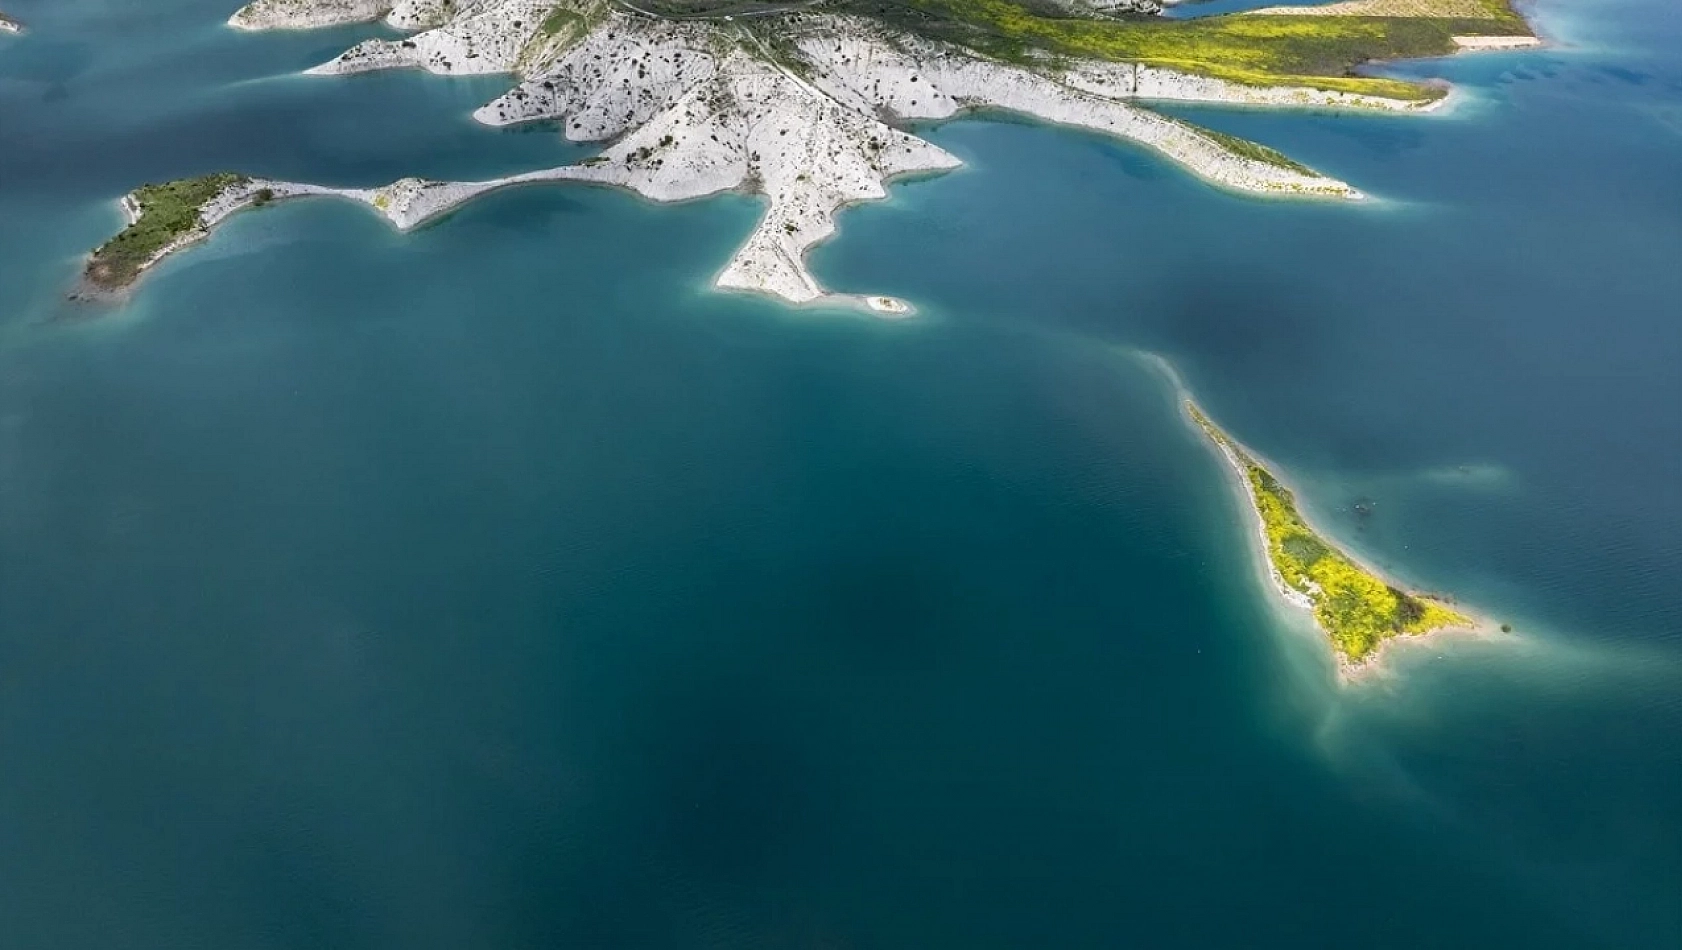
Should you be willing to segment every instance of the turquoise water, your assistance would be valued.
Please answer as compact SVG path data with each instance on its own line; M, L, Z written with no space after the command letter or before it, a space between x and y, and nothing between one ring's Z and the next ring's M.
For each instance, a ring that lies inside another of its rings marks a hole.
M1558 49L1397 67L1462 83L1469 99L1448 117L1363 117L1176 110L1286 150L1382 199L1365 208L1245 200L1211 190L1137 149L1066 130L977 120L927 130L968 165L849 212L812 264L833 288L905 295L924 315L902 323L713 293L707 286L757 212L745 196L660 208L616 192L558 187L501 192L410 236L345 203L302 202L235 219L211 242L158 268L126 307L97 314L61 301L82 254L120 223L111 201L138 182L224 167L343 184L504 173L582 154L549 134L478 129L466 114L501 85L409 74L320 81L290 75L377 28L265 37L223 31L232 0L9 2L31 33L0 40L0 939L9 947L1676 947L1682 940L1682 357L1682 26L1665 0L1540 6ZM1146 354L1159 355L1220 422L1290 473L1311 511L1352 547L1421 586L1451 592L1518 629L1513 643L1452 642L1401 654L1393 678L1340 692L1317 640L1267 600L1225 472L1177 415L1171 379Z

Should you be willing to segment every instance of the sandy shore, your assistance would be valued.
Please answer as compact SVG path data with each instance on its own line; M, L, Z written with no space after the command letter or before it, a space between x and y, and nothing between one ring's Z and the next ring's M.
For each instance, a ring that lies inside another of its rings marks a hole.
M1544 46L1545 42L1541 38L1534 36L1453 36L1452 40L1462 53L1470 52L1530 49Z

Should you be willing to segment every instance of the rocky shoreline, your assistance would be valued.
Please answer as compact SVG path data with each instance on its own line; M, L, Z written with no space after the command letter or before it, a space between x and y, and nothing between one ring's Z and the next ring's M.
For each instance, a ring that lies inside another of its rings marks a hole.
M834 216L843 206L886 197L885 182L899 175L949 170L961 163L952 155L895 127L897 121L945 119L973 110L999 110L1096 131L1145 144L1214 184L1243 192L1357 200L1361 193L1334 178L1238 153L1212 134L1138 106L1133 100L1160 99L1355 108L1416 108L1412 103L1310 89L1265 89L1126 64L1078 62L1050 76L886 28L863 18L821 14L781 16L771 40L745 25L721 20L666 21L595 0L480 0L443 19L432 0L258 0L229 21L242 29L294 29L385 17L393 27L430 27L401 40L367 40L309 73L339 75L391 68L421 68L444 75L514 72L523 80L474 115L489 125L559 120L569 140L610 142L600 155L582 163L484 182L429 182L387 189L393 222L407 228L489 190L527 182L572 180L617 185L656 201L680 201L733 189L766 196L766 214L714 281L717 287L762 292L799 304L831 297L805 267L807 250L835 232Z
M1085 129L1144 145L1214 185L1242 193L1336 200L1361 200L1355 188L1266 149L1151 110L1148 101L1193 101L1269 107L1411 111L1434 108L1441 99L1400 99L1304 86L1256 86L1130 62L1041 57L1008 62L859 16L779 10L762 17L664 19L617 0L257 0L231 16L230 25L245 30L305 29L381 19L409 36L367 40L307 72L324 77L395 68L419 68L444 75L513 73L517 85L474 113L475 120L493 127L535 121L558 122L568 140L606 143L600 154L579 163L481 182L404 180L373 190L334 189L298 183L264 182L276 198L329 193L367 202L400 228L409 229L490 190L538 181L574 181L619 186L657 202L683 201L731 190L759 194L767 200L763 217L714 280L716 287L765 293L793 303L869 297L830 294L805 267L806 252L835 232L835 214L847 205L886 198L885 183L898 176L955 169L959 159L900 128L906 122L950 119L977 110L999 111ZM207 208L199 230L207 230L227 214Z

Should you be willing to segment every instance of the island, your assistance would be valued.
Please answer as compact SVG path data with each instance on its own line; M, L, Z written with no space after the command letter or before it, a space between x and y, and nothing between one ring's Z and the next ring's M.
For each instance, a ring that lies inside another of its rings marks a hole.
M0 33L22 33L22 25L18 22L9 18L2 12L0 12Z
M1362 64L1536 41L1506 0L1365 0L1182 20L1162 17L1156 0L270 0L257 0L232 15L230 26L245 30L304 29L383 19L404 38L367 40L308 72L321 76L410 67L448 75L509 73L515 87L475 112L477 121L496 126L542 121L556 123L569 140L605 143L599 154L574 164L488 181L451 183L408 178L377 189L338 189L233 176L145 187L125 200L142 211L121 237L91 256L84 284L118 293L164 255L186 246L237 208L304 195L335 195L365 202L401 229L417 226L493 189L539 182L574 181L625 188L656 201L679 201L737 189L765 197L764 216L713 282L720 288L761 292L795 303L845 300L883 314L902 315L909 305L880 295L832 295L807 271L805 253L833 233L839 208L885 197L890 178L954 169L958 159L916 135L913 123L942 120L980 109L1012 113L1138 142L1219 187L1250 194L1359 201L1360 191L1257 143L1219 133L1147 107L1157 101L1235 103L1249 106L1420 112L1441 106L1447 87L1360 74ZM180 216L179 202L151 217L146 202L170 190L200 202L197 218Z
M1479 630L1487 627L1434 595L1408 591L1347 554L1309 525L1297 507L1294 493L1188 400L1183 404L1187 413L1231 466L1255 516L1264 557L1277 590L1288 602L1308 611L1330 642L1342 678L1350 679L1375 668L1386 646L1400 638L1418 637L1437 632Z
M208 235L209 229L228 212L217 207L222 198L249 183L246 177L233 174L215 174L167 183L142 186L120 201L127 225L117 236L92 252L84 272L84 286L77 296L113 293L131 284L139 275L168 254Z

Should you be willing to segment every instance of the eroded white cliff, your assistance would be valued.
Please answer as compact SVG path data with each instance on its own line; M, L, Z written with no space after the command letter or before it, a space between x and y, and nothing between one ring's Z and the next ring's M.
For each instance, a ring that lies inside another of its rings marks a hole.
M1386 100L1306 89L1261 89L1128 64L1077 62L1032 69L988 59L962 48L888 30L872 20L825 14L791 14L759 19L665 20L599 0L257 0L233 18L240 27L298 27L378 18L417 33L401 40L369 40L311 71L323 75L412 66L443 74L514 72L518 85L474 114L492 126L552 119L571 140L609 142L600 155L578 164L485 182L432 182L409 179L369 192L266 183L276 194L335 193L371 204L399 227L413 227L490 189L543 181L588 181L625 187L657 201L683 200L737 188L765 196L765 215L715 280L720 287L760 291L801 303L826 296L803 262L808 249L834 232L834 214L847 204L883 198L885 181L899 174L955 168L956 158L895 126L899 120L948 118L970 109L1002 110L1133 140L1163 154L1211 182L1238 191L1337 198L1361 197L1346 184L1248 149L1235 151L1228 140L1138 106L1139 99L1176 99L1367 108L1411 107Z
M237 28L253 30L272 29L308 29L377 20L390 12L392 0L257 0L238 11L230 18L229 24Z

